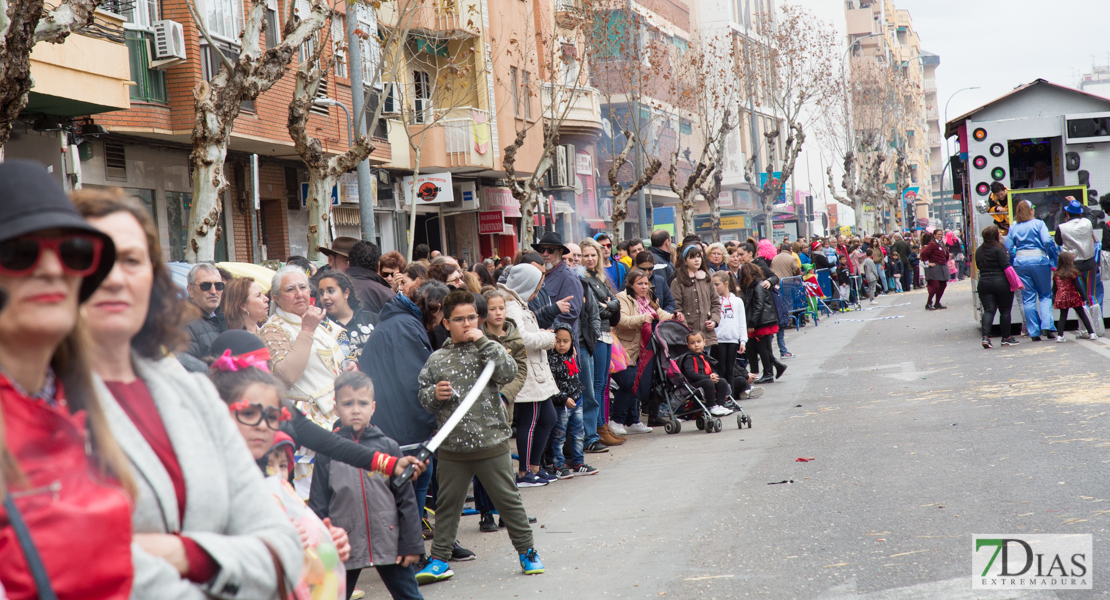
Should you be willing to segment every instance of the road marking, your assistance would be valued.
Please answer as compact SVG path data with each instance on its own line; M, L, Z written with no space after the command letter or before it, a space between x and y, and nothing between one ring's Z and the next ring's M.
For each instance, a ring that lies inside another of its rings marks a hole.
M735 576L729 573L728 575L724 575L704 576L688 578L684 579L684 581L697 581L717 579L726 578L732 578Z
M1086 349L1101 355L1107 358L1110 358L1110 348L1106 348L1099 344L1092 343L1090 340L1076 340L1076 344ZM1110 343L1110 342L1104 342L1102 337L1096 340L1105 344Z

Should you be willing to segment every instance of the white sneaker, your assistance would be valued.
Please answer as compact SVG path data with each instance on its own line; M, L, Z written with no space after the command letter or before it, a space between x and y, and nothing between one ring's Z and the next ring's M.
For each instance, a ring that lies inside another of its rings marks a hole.
M626 432L625 435L638 434L642 434L651 433L653 429L640 422L638 422L631 425L625 427Z
M762 387L752 387L746 394L746 399L754 399L762 397L766 390Z
M1056 343L1063 343L1067 341L1066 337L1063 335L1059 335L1056 339Z
M628 433L623 425L617 423L611 420L608 424L610 431L614 434L618 436L624 436Z
M1088 339L1093 340L1094 340L1098 339L1098 335L1094 333L1091 333Z
M719 417L722 416L726 416L732 412L721 406L714 406L710 407L709 411L711 415Z

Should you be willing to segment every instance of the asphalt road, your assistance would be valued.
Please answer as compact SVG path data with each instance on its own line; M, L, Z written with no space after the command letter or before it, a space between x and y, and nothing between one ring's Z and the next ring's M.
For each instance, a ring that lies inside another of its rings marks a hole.
M1110 479L1110 382L1104 377L1110 362L1110 342L1022 343L1015 347L982 350L972 312L968 282L949 286L946 311L925 312L922 291L882 298L878 308L822 319L819 325L788 334L787 344L798 356L763 398L745 402L754 426L738 432L735 420L725 419L725 432L707 435L689 424L678 435L667 435L659 428L603 455L586 455L602 473L522 491L529 513L538 517L535 543L548 572L538 576L522 576L507 534L479 534L477 516L462 518L460 543L478 553L478 561L453 564L454 579L420 588L426 598L545 598L587 600L603 598L961 599L966 598L1085 598L1110 596ZM1090 533L1094 535L1093 591L996 591L971 590L972 534ZM389 597L370 569L359 582L371 598Z

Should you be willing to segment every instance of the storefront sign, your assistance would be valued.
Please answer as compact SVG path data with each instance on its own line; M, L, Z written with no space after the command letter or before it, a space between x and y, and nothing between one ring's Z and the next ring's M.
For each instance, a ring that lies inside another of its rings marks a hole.
M453 194L451 172L428 174L421 174L416 182L416 196L419 201L417 204L448 203L453 201ZM402 179L402 188L407 206L412 204L413 187L413 176L407 176Z
M575 208L579 218L584 219L598 219L598 209L594 177L592 170L592 156L586 152L576 152L576 179L581 185L575 188Z
M592 167L592 156L587 152L576 152L575 161L575 172L579 175L592 175L593 172Z
M755 206L752 193L748 190L735 190L735 209L743 211L751 211L755 209Z
M499 211L480 211L478 214L478 231L479 235L488 235L495 234L500 235L504 230L504 219L503 212Z
M506 218L521 218L520 203L512 196L511 192L508 188L490 187L482 187L480 193L482 204L482 209L489 211L501 211Z
M775 199L774 204L781 204L786 202L785 185L783 185L781 172L772 172L772 183L780 186L779 194L777 198ZM762 188L766 187L768 183L767 178L767 173L765 172L760 173L760 187Z
M720 191L718 198L718 206L722 208L732 208L734 204L733 194L731 190Z
M737 230L746 228L746 218L742 215L733 215L731 216L721 216L719 229L723 231L728 230ZM695 231L699 233L708 232L712 232L711 219L708 217L695 217Z

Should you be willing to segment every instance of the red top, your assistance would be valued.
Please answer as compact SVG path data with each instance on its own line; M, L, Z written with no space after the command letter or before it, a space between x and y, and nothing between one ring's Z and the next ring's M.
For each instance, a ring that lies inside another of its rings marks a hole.
M172 483L177 501L179 521L183 523L186 505L186 489L183 473L161 417L146 385L142 380L137 379L131 383L113 382L105 382L113 396L128 415L147 443L163 465ZM204 549L188 537L181 536L190 567L185 579L198 583L207 582L219 572L219 566Z
M91 463L85 449L87 434L84 410L71 415L64 405L65 392L59 382L56 396L58 407L32 398L16 388L6 377L0 376L0 407L5 423L5 447L17 463L26 480L26 485L13 485L8 489L29 530L59 600L111 599L126 600L131 592L133 573L131 550L132 529L130 497L113 481L105 481ZM31 600L38 597L26 560L5 510L0 506L0 583L10 600Z

